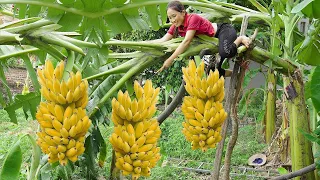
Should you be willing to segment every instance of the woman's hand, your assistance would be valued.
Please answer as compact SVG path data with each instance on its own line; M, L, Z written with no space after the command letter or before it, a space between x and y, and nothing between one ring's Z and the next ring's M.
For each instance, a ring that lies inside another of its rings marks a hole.
M168 68L172 65L173 61L173 60L168 59L163 63L162 67L155 73L159 73Z

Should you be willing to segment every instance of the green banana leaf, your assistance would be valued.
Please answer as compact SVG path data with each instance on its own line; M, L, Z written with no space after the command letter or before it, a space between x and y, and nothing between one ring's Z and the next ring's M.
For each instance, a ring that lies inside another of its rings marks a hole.
M319 36L320 30L320 21L315 19L309 28L307 35L305 39L301 44L300 48L298 52L298 58L300 62L303 62L307 64L315 66L319 66L320 64L320 59L315 57L319 57L320 55L320 34Z
M39 92L32 92L25 95L16 95L14 98L14 102L4 108L7 112L10 118L11 122L18 124L15 111L20 108L23 108L26 119L28 118L27 112L28 110L31 114L33 119L35 119L35 115L38 104L39 105L41 98L41 96Z
M104 96L116 83L122 76L123 75L117 74L119 75L114 75L110 76L97 85L96 83L96 87L90 95L90 100L87 107L88 112L91 112L96 107L99 102L100 99L104 97ZM110 120L109 120L108 116L111 111L111 100L109 100L100 108L99 108L98 112L93 116L91 118L95 124L102 123L108 125L110 124Z
M310 18L314 18L319 19L320 17L320 11L318 7L320 6L320 1L316 0L303 0L292 9L291 13L297 13L301 12L306 15L306 16Z
M314 71L312 75L312 77L310 87L310 94L312 101L317 113L320 114L320 96L319 92L320 84L320 66L317 66Z
M20 140L14 143L14 144L10 149L4 161L0 175L0 180L18 180L19 178L21 165L22 163L22 152L20 146Z
M8 59L12 57L15 57L29 53L31 53L35 52L40 51L39 49L31 46L22 46L4 45L0 45L0 62L1 60L3 61Z

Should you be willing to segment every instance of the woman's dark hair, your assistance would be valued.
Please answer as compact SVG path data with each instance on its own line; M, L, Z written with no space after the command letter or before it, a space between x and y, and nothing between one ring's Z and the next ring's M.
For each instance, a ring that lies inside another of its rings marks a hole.
M183 12L185 9L181 2L179 1L173 1L169 2L167 6L167 11L169 8L175 10L179 12Z

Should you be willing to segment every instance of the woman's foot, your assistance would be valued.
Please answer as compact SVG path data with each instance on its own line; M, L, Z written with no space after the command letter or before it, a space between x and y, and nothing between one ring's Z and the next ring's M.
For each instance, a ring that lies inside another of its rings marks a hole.
M251 39L249 37L245 36L240 36L241 38L241 43L247 47L248 49L249 47L249 46L251 43Z
M242 44L248 48L249 48L249 46L251 43L251 39L249 37L245 36L241 36L237 37L237 38L234 42L235 45L236 43L236 47L239 47L240 44Z

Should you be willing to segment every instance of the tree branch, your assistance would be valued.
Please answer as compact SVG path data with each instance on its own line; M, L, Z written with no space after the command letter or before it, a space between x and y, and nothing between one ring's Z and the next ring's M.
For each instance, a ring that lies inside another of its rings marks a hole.
M316 169L316 165L315 163L313 164L308 166L297 171L287 174L270 179L273 180L284 180L293 178L299 176L301 176L315 170Z
M184 87L185 82L183 80L182 83L176 95L172 101L165 110L161 113L157 119L160 125L169 115L170 115L181 102L183 97L184 97L186 91Z
M228 102L232 105L228 105L231 107L229 112L231 121L232 123L231 127L232 129L232 133L229 141L228 144L225 156L224 169L224 179L230 179L230 174L231 156L238 137L238 123L237 110L236 106L238 98L241 88L245 73L245 69L239 66L243 61L241 56L239 59L240 61L235 62L234 70L232 74L232 78L231 81L235 84L232 84L232 89L234 96L232 96L233 99ZM248 25L248 17L244 16L242 23L240 34L240 35L244 35Z

